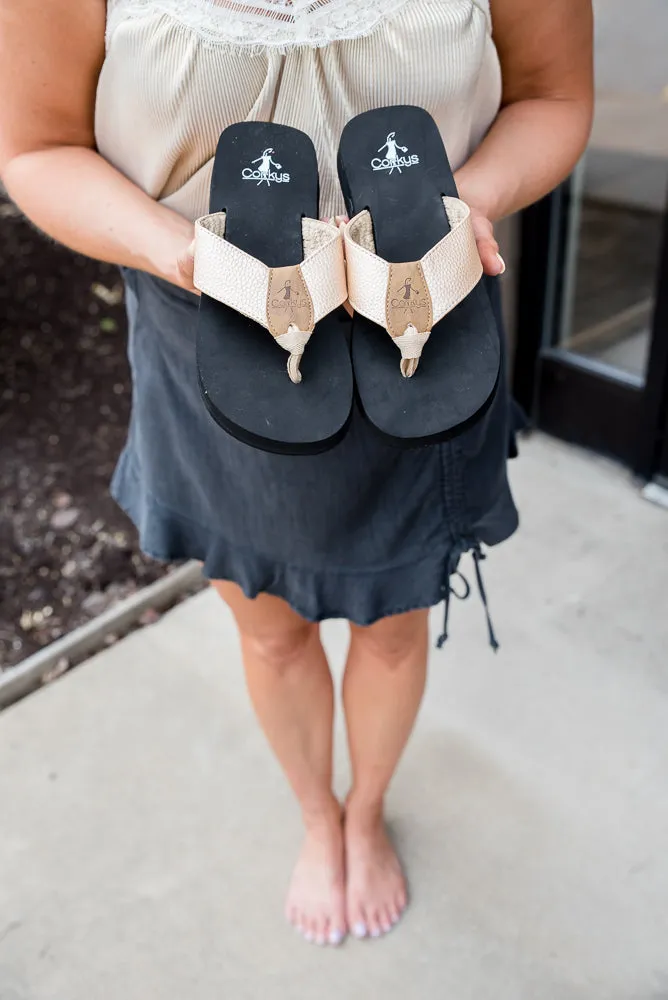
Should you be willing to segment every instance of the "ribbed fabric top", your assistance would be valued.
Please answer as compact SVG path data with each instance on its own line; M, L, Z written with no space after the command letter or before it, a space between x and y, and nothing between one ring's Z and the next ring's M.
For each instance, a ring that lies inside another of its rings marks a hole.
M377 20L370 33L334 41L319 47L298 44L286 47L238 45L216 39L213 31L202 32L186 17L180 17L159 1L142 0L140 15L116 7L107 40L107 52L99 80L96 110L96 135L99 152L149 194L192 220L206 213L213 157L220 132L228 125L245 120L264 120L291 125L310 134L318 155L321 183L321 215L342 214L343 202L336 175L336 151L343 126L354 114L390 104L416 104L428 110L437 122L454 170L462 163L481 140L498 111L501 89L500 73L485 0L408 0Z

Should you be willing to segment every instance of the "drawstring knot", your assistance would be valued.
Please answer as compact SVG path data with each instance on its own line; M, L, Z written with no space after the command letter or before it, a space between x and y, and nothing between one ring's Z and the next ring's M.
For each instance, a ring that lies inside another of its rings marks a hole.
M448 638L448 626L451 594L459 600L466 600L470 594L470 585L464 575L457 569L452 567L450 560L447 565L442 586L442 591L444 591L444 613L443 630L437 641L437 649L441 650ZM458 576L463 585L463 592L459 594L452 584L452 576Z
M470 596L471 590L470 584L462 572L458 569L459 553L454 553L448 558L444 570L444 575L441 587L444 597L444 613L443 630L436 643L437 649L441 650L448 638L448 627L451 595L460 600L466 600ZM495 653L499 648L489 609L487 596L480 564L486 557L477 542L469 547L472 553L478 590L485 612L490 646ZM463 583L463 589L460 593L453 587L452 582L455 575Z

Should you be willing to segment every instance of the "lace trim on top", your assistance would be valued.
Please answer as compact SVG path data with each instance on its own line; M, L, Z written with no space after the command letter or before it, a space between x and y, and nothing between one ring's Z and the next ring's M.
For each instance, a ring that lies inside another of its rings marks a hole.
M195 32L205 42L255 48L269 47L283 49L303 45L318 47L340 40L358 37L371 33L379 23L406 5L411 0L108 0L107 35L108 41L115 28L123 21L157 15L168 15Z

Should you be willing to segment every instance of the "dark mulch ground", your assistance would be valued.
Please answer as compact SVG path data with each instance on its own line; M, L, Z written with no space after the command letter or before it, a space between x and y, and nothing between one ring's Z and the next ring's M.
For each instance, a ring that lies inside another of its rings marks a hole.
M89 261L48 242L19 216L15 208L0 197L0 668L14 665L27 655L100 613L111 603L165 574L165 567L140 555L133 526L108 495L108 483L124 441L130 406L130 380L125 354L126 329L120 275L114 267Z

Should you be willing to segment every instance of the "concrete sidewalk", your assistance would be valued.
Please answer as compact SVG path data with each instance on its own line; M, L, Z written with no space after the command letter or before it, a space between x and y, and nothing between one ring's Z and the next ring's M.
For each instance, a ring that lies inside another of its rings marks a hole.
M487 647L482 609L475 598L452 609L450 645L433 657L429 688L419 725L391 792L393 828L409 873L413 902L407 918L386 941L348 943L340 952L307 946L281 922L282 898L299 833L296 810L250 714L230 617L212 592L203 593L0 716L0 1000L436 1000L667 1000L668 983L668 513L641 501L623 470L537 437L512 469L524 530L485 563L487 588L502 647L496 658ZM343 659L347 630L337 621L324 629L337 674ZM340 742L339 782L345 787L346 763Z

